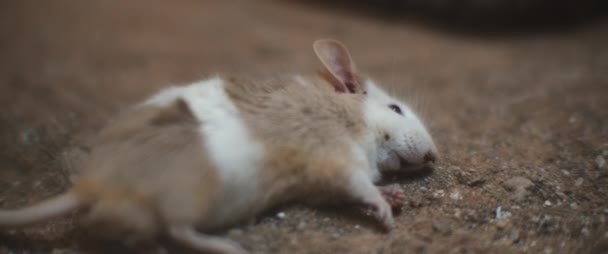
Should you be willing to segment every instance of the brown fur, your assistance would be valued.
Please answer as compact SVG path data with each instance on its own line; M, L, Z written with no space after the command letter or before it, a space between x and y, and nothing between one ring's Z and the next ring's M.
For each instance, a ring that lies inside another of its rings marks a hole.
M85 172L75 186L75 191L94 206L89 214L90 221L105 225L124 225L127 233L135 232L142 238L161 232L161 225L202 225L219 223L206 221L221 194L217 172L204 148L198 129L199 124L183 101L179 100L168 107L143 106L125 113L101 133ZM327 79L321 76L313 76L305 79L311 83L304 86L292 78L280 77L263 81L236 76L226 80L225 88L227 94L238 110L254 139L262 143L265 149L262 171L260 176L261 198L247 214L253 215L278 203L296 200L303 202L316 203L331 201L348 201L350 192L347 188L351 170L362 167L352 157L351 142L362 137L366 128L361 110L364 96L362 89L356 89L357 93L337 93ZM222 225L234 222L218 222Z
M239 77L233 77L227 80L226 91L241 113L241 116L255 138L264 144L266 152L262 169L261 184L265 198L264 205L293 200L315 203L321 202L320 197L333 197L337 200L346 198L348 194L346 188L350 170L364 165L356 165L353 159L350 141L359 139L363 135L366 128L362 112L363 92L351 94L335 92L331 84L320 75L306 78L310 83L305 87L290 77L285 77L262 81Z
M93 206L88 218L96 224L125 226L127 230L145 237L156 234L160 230L159 225L193 225L204 219L218 198L219 182L216 170L209 162L198 129L198 125L183 101L179 100L171 106L164 108L152 106L144 106L125 113L100 133L100 140L92 152L84 173L77 182L74 190Z
M268 145L297 144L305 150L312 151L322 145L331 146L347 140L357 139L363 135L366 129L362 111L362 104L364 97L363 93L346 94L334 92L331 86L323 79L317 76L306 79L310 81L309 87L301 85L291 78L279 78L262 81L245 78L231 78L226 81L226 92L241 113L242 117L256 139L261 141ZM277 128L277 124L281 124L281 128Z

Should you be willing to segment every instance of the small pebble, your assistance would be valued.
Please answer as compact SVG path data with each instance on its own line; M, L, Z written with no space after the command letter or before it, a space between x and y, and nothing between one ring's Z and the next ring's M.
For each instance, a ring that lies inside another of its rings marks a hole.
M360 229L360 225L357 224L353 227L356 229Z
M303 230L305 229L307 225L306 222L301 222L297 225L297 229L299 230Z
M74 254L77 252L67 249L56 249L52 250L51 254Z
M283 212L279 212L278 214L277 212L277 217L281 219L284 219L286 216L287 215Z
M582 177L580 177L576 179L575 182L575 186L578 187L579 187L583 184L584 180Z
M500 206L496 208L495 213L495 218L498 220L503 219L507 219L511 217L513 215L508 211L503 211L501 206Z
M605 166L606 162L603 156L599 155L598 155L595 160L595 161L597 168L597 169L601 169Z
M432 196L436 198L439 197L443 197L445 192L444 190L439 190L435 191L432 195L434 195Z
M566 176L569 176L570 174L571 173L565 170L561 170L562 174Z
M448 221L444 220L438 220L433 222L432 227L435 231L443 235L448 235L452 233L451 227Z
M462 200L463 197L462 196L459 192L452 192L450 195L450 199L457 201L458 200Z
M459 218L460 218L460 217L462 213L460 209L458 208L457 207L454 211L454 217Z
M531 193L527 190L535 184L527 178L518 176L510 179L503 183L504 188L513 193L511 197L512 201L521 202L525 201L530 194Z
M509 190L526 189L531 187L534 185L532 181L527 178L518 176L517 176L507 180L504 184L505 188Z
M552 202L548 201L550 200L545 200L545 203L544 201L543 206L550 207L548 206L552 206Z
M585 236L589 236L590 234L590 232L588 228L587 227L583 227L581 230L581 234L583 234Z
M574 202L575 203L571 203L570 206L570 208L574 209L578 209L578 204Z

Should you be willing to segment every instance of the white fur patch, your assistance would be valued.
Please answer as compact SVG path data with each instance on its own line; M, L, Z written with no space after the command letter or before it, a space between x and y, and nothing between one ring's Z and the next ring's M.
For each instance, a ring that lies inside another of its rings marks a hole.
M226 94L224 88L224 82L220 77L210 79L198 82L182 87L171 87L159 93L143 103L143 105L152 105L165 106L180 98L186 102L197 120L201 123L200 130L209 155L218 171L221 181L223 197L214 211L214 217L210 222L220 225L242 217L249 209L257 199L259 191L259 177L264 149L262 145L252 138L236 107Z
M376 159L377 150L374 142L373 135L367 135L365 137L355 144L352 145L352 151L355 159L359 159L361 164L367 166L365 172L367 176L372 182L376 182L380 180L381 176L377 166Z
M215 222L220 223L228 222L243 215L242 213L247 212L257 198L259 191L258 181L260 172L263 153L263 146L251 137L245 124L239 115L239 111L225 93L223 80L215 78L209 80L193 84L184 91L183 97L190 107L196 117L201 123L201 131L204 135L207 148L218 170L222 181L223 199L215 211Z
M354 170L350 177L349 186L350 193L356 198L360 199L360 201L370 204L375 204L379 202L383 199L377 189L370 180L367 174L362 170Z

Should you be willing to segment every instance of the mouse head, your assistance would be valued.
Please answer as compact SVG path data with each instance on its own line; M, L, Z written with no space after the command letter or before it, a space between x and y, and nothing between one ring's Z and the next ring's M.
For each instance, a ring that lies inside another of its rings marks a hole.
M358 77L354 63L346 47L338 41L329 39L316 40L313 45L314 50L326 69L324 76L338 93L364 93L363 108L364 120L373 136L372 149L376 151L376 162L380 171L385 172L401 170L415 170L420 169L437 159L437 150L433 141L427 130L416 114L403 102L391 97L371 80L364 80Z

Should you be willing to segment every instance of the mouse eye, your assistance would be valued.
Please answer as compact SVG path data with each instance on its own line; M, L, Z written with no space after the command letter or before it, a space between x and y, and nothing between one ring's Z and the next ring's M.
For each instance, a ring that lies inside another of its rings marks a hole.
M401 108L397 105L393 104L390 104L388 107L393 111L398 114L403 115Z

